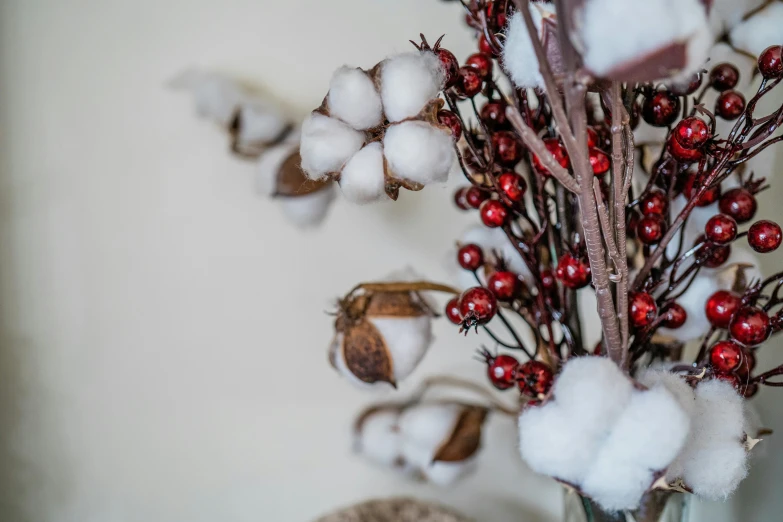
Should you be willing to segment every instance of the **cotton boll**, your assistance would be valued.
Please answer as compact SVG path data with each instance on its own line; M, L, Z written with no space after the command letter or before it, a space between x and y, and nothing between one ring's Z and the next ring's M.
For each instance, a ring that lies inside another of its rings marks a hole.
M309 228L314 227L323 222L335 198L335 191L333 186L331 186L312 193L295 197L282 198L280 199L283 212L289 222L298 227L303 228Z
M642 496L650 487L654 480L653 473L642 467L625 462L619 462L612 460L598 458L595 465L591 468L590 473L580 489L605 510L609 512L635 509L639 507Z
M376 389L385 391L392 388L390 384L386 382L377 382L369 383L360 379L349 369L345 359L345 355L343 349L345 338L344 334L338 333L335 337L329 348L329 360L334 369L344 378L357 388L361 388L367 390Z
M687 316L686 322L680 328L674 329L660 328L660 333L684 342L696 339L707 333L711 327L705 312L705 300L716 291L720 289L716 278L706 274L698 274L686 292L676 302L685 309Z
M766 7L732 29L730 33L730 40L733 46L754 56L758 56L768 47L772 45L780 45L783 40L783 2L772 2Z
M697 405L696 421L698 431L694 433L695 437L703 439L711 439L722 438L728 440L740 441L744 435L744 401L731 384L719 379L713 379L700 383L696 389Z
M760 269L758 256L751 250L733 243L731 254L724 265L715 269L706 269L706 273L711 274L717 278L720 288L725 289L732 289L738 272L730 268L740 265L745 266L744 271L745 282L749 285L751 281L763 279L763 275Z
M237 107L245 98L243 90L236 81L218 74L195 70L188 70L177 76L170 84L173 88L186 90L192 93L198 114L203 117L211 119L224 126L228 126L235 113Z
M387 119L391 122L397 122L418 115L428 102L436 98L443 85L445 73L439 59L433 52L427 50L400 54L386 60L380 65L381 97Z
M298 132L293 132L284 142L266 149L259 157L256 167L256 188L259 194L269 197L277 195L277 178L284 163L288 158L298 150L299 146L299 141Z
M238 111L238 141L242 144L263 144L275 141L289 126L289 121L279 109L272 104L259 100L254 100L240 104Z
M461 411L460 405L453 403L425 403L406 409L400 418L399 429L406 440L413 441L418 446L430 452L428 459L425 463L429 464L433 459L436 451L451 435L455 427Z
M517 12L511 18L506 31L506 40L504 46L502 58L503 65L516 86L524 88L543 87L544 81L539 69L539 63L522 14ZM554 15L554 6L545 4L530 4L530 13L540 40L543 39L542 27L544 17L550 17Z
M637 376L638 382L647 387L652 388L658 385L665 387L677 400L682 409L691 417L695 413L696 403L695 393L692 387L681 377L664 369L643 369Z
M426 353L432 341L431 324L431 317L426 316L407 318L387 318L375 317L370 320L383 337L392 357L395 382L400 382L411 374Z
M332 78L327 99L330 115L343 121L355 129L364 130L380 125L383 121L383 110L380 96L377 92L373 81L367 73L360 69L343 66L335 71Z
M690 455L685 467L684 478L685 483L699 496L713 500L725 500L738 486L747 475L747 454L743 446L738 444L715 447L709 447L697 450Z
M452 485L465 476L476 470L477 462L474 457L465 461L455 462L436 462L432 463L422 471L427 481L438 486L443 487Z
M385 194L385 181L383 152L381 144L376 141L365 146L346 163L342 170L339 183L342 193L349 202L362 204L378 200Z
M300 153L302 158L302 168L311 179L320 179L330 173L339 172L347 160L362 148L365 138L364 133L355 130L336 119L328 117L318 113L312 113L305 120L302 126Z
M402 452L402 440L397 426L400 414L395 410L381 410L370 414L362 421L356 443L358 451L376 463L389 467L398 465Z
M718 34L724 30L732 28L741 22L746 14L754 10L763 5L766 0L712 0L710 15L711 23L714 17L717 22L715 34Z
M447 178L452 165L456 159L453 140L449 133L422 121L408 121L388 127L384 140L384 152L390 169L393 175L399 178L425 185L436 182L444 182Z

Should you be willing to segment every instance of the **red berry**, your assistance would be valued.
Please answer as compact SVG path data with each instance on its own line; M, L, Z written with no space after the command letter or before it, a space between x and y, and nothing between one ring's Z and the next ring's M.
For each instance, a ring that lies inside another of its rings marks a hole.
M466 210L470 209L470 205L468 203L466 198L466 194L469 189L468 187L460 187L454 194L454 202L457 207L462 210Z
M496 159L500 164L512 167L521 159L523 152L523 146L512 132L508 131L497 131L492 136L492 143L495 153Z
M453 53L443 48L438 48L435 52L441 63L445 72L445 77L444 88L448 89L456 84L460 78L459 71L459 64Z
M462 317L460 313L459 307L459 303L458 298L455 297L448 301L445 308L445 314L449 320L454 324L458 325L462 323Z
M700 161L703 157L703 152L699 149L690 149L684 148L673 136L668 139L667 146L668 150L674 159L681 163L692 163Z
M764 78L769 79L778 78L783 76L783 46L779 45L773 45L762 52L758 59L758 68Z
M686 149L696 149L702 147L711 136L709 128L703 120L695 117L689 117L680 121L675 128L673 132L673 136L682 147Z
M705 304L705 313L708 320L714 327L727 329L732 317L741 305L741 297L727 290L720 290L711 295Z
M755 369L757 361L752 349L747 348L743 348L742 360L738 368L736 368L735 373L743 379L747 379L750 375L753 369Z
M467 66L475 68L478 72L480 77L484 80L491 78L493 65L492 58L487 54L481 53L477 53L468 57L465 63Z
M500 188L503 193L510 200L514 202L519 202L523 200L527 187L525 180L519 175L513 172L505 172L498 177L497 181Z
M710 362L715 370L722 373L727 373L732 372L740 366L743 358L743 351L742 347L733 341L728 340L726 341L721 341L712 346L710 350Z
M564 145L556 138L548 138L543 140L547 149L558 163L564 168L569 168L570 164L570 160ZM549 176L550 174L547 168L543 164L537 155L533 155L533 165L537 172L545 176Z
M494 24L496 27L503 28L506 26L507 16L506 12L493 2L491 2L487 5L486 12L486 16L488 21L494 21Z
M756 395L759 389L758 385L754 383L751 383L746 385L742 391L743 397L747 399L751 398Z
M577 289L587 286L591 280L591 269L588 262L573 257L569 254L565 254L559 259L556 271L557 278L568 288Z
M704 261L704 266L708 268L717 268L723 265L728 259L731 253L731 246L729 245L722 246L716 245L709 245L702 248L708 248L708 253L706 258ZM702 241L704 240L702 235Z
M528 396L537 397L548 393L552 385L554 379L552 370L545 364L538 361L531 360L524 363L520 366L517 372L518 385L521 393Z
M516 382L519 363L517 359L509 355L500 355L493 357L487 355L487 374L490 381L494 387L500 390L505 390L514 386Z
M643 215L655 215L664 216L668 208L668 198L665 192L659 189L653 189L640 201L640 209Z
M455 86L457 93L461 96L468 98L472 98L481 92L483 84L483 81L477 69L469 66L464 66L459 68L459 78Z
M755 196L747 190L743 188L734 188L725 193L721 198L719 204L719 208L721 212L730 216L739 224L747 222L753 218L757 210L757 202Z
M494 54L491 46L489 42L482 33L479 38L478 45L480 52L490 55Z
M489 199L489 194L475 186L470 186L467 190L465 194L465 199L469 206L477 210L485 200Z
M653 172L656 176L669 180L678 174L678 166L677 162L674 158L666 156L657 161L653 166Z
M655 319L657 315L657 305L654 298L650 294L643 292L631 294L629 300L629 318L631 325L637 328L643 328L649 326Z
M754 223L750 228L748 232L748 243L756 252L763 253L771 252L780 247L782 235L781 232L781 227L775 222L767 220L761 220Z
M480 211L480 217L485 226L492 228L502 227L506 222L509 213L507 207L499 201L495 200L488 200L481 204Z
M671 125L678 118L680 107L680 99L672 93L667 91L659 91L654 93L646 98L642 110L642 117L648 124L658 127L665 127Z
M711 86L718 91L725 91L733 88L737 85L739 78L739 70L733 65L729 63L722 63L715 66L710 73L709 81Z
M448 110L440 110L437 115L439 123L449 129L455 141L459 140L462 134L462 124L458 116L454 113Z
M493 318L497 311L497 301L495 295L488 289L481 287L473 287L462 293L459 299L459 310L463 320L463 327L467 329L473 326L485 324Z
M542 288L546 291L549 291L555 288L556 283L555 279L555 275L552 270L546 269L541 271L540 275Z
M488 127L493 128L503 127L507 123L505 111L506 106L503 102L497 101L490 101L483 106L481 110L481 119Z
M643 218L642 214L631 208L627 215L627 236L632 238L636 238L636 232L639 222Z
M752 347L760 344L768 338L771 332L770 320L767 314L760 309L750 306L743 306L735 313L730 322L729 329L732 338L743 345Z
M609 156L598 148L592 148L589 152L589 158L591 166L595 175L598 176L605 174L611 167L611 162Z
M601 142L597 131L592 127L587 127L587 141L588 149L592 149L592 148L600 146Z
M663 237L666 225L664 219L658 215L649 215L641 218L636 228L636 234L641 242L647 245L652 245L658 243Z
M724 214L717 214L709 219L705 227L705 235L708 240L714 243L722 245L728 244L736 238L737 234L737 222L732 218Z
M683 307L676 303L671 303L664 308L662 312L663 320L662 325L667 328L672 329L677 329L684 325L687 319L687 312Z
M474 271L478 270L484 263L483 253L482 248L475 244L467 244L459 248L457 255L458 262L464 270Z
M521 284L517 274L507 271L495 271L489 278L487 282L487 286L495 295L498 300L503 301L512 301L516 296L519 290Z
M743 112L746 104L744 96L736 91L731 90L721 93L716 102L715 112L724 119L730 121L737 119Z

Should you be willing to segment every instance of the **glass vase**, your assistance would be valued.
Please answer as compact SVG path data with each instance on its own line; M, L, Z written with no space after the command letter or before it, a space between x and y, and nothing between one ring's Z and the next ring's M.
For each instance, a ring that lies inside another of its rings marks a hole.
M688 522L688 496L680 493L656 491L645 495L640 509L633 511L614 513L607 513L589 499L573 491L565 491L565 505L564 522Z

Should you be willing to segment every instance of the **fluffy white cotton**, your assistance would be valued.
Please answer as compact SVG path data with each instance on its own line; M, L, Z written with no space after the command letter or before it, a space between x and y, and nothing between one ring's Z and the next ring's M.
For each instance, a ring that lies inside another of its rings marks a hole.
M259 157L256 166L255 186L258 193L264 196L270 197L275 195L277 187L277 178L284 162L294 153L299 149L299 131L294 131L280 144L267 148Z
M263 144L271 142L279 138L284 131L289 127L289 121L282 112L273 104L258 100L241 104L239 108L239 118L238 141L243 144Z
M698 403L698 408L696 420L698 426L696 435L705 438L723 438L740 442L744 433L744 401L731 384L718 378L699 383L696 389L696 396ZM703 433L698 433L699 429Z
M379 464L391 467L397 464L402 452L402 440L397 425L400 414L395 410L380 410L369 415L363 422L357 438L357 449L371 460Z
M404 438L427 452L430 456L424 457L424 462L417 463L427 465L431 463L438 449L449 439L455 428L462 409L461 405L454 403L426 403L409 408L400 416L399 429Z
M539 64L525 23L522 14L518 12L511 17L506 32L506 40L504 46L502 58L503 66L516 86L525 88L542 87L544 83L539 68ZM550 4L530 4L529 9L540 40L543 36L541 31L543 17L554 15L554 6Z
M681 377L664 369L643 369L637 376L638 382L647 387L652 388L659 385L664 387L675 397L682 408L690 417L695 413L696 403L695 393L692 387Z
M583 55L585 64L590 70L599 75L605 75L627 64L674 43L688 43L688 68L699 67L704 61L712 42L705 10L701 0L586 0L579 31L584 49Z
M477 466L477 460L474 458L470 458L463 461L457 462L433 462L429 466L422 470L425 477L429 482L442 487L450 486L463 477L473 472Z
M303 228L309 228L314 227L323 222L335 198L335 186L330 186L316 192L302 196L281 198L280 203L284 214L289 222L298 227Z
M422 121L409 121L390 126L387 130L383 145L385 155L392 173L396 177L426 185L435 182L444 182L448 177L449 172L456 158L452 136L447 132Z
M381 83L381 96L383 107L387 118L391 123L415 116L422 110L429 101L436 98L443 85L445 73L439 59L430 51L415 51L394 56L382 62L380 75Z
M361 204L379 200L385 193L385 180L383 150L380 142L374 142L365 146L346 163L342 170L339 183L342 193L348 201Z
M772 3L746 20L738 24L730 31L730 40L733 46L752 55L757 56L769 46L783 44L783 2L776 1Z
M694 465L687 466L684 478L685 483L699 496L712 500L725 500L739 485L747 475L747 454L745 448L739 444L722 446L718 448L710 448L697 449L689 456Z
M725 30L731 29L743 20L745 15L761 6L767 0L712 0L710 12L710 21L716 35Z
M237 108L246 98L246 93L236 81L218 74L195 70L189 70L180 74L170 82L171 88L187 90L192 93L198 114L203 117L211 119L222 125L227 126L233 117Z
M358 130L365 130L381 124L383 120L383 111L380 96L377 92L373 81L367 73L360 69L343 66L335 71L332 78L327 99L330 115L343 121Z
M339 120L314 112L307 117L302 126L300 153L302 158L302 168L311 179L319 179L330 173L339 172L347 160L362 148L365 138L364 133L355 130Z
M426 353L432 341L431 325L432 321L430 315L411 318L384 318L374 317L369 319L383 337L392 359L395 382L399 383L413 372Z

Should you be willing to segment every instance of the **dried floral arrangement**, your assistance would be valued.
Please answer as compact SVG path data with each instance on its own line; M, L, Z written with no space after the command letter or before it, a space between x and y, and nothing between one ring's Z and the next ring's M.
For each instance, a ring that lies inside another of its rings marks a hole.
M654 520L671 492L687 492L711 499L725 499L748 474L748 455L763 431L748 412L747 401L764 386L783 386L783 367L757 369L755 352L783 328L783 272L762 277L753 256L777 250L782 240L778 223L757 219L757 194L766 188L772 166L759 161L765 150L782 140L783 105L762 112L783 79L783 2L777 0L458 0L468 25L475 30L478 50L461 65L440 39L431 44L423 35L411 52L389 57L366 69L345 66L335 71L323 102L297 129L281 113L226 80L211 76L179 82L194 91L203 111L229 129L233 152L258 159L260 187L283 200L287 214L299 224L312 225L323 218L337 188L349 202L368 203L442 182L456 169L466 181L453 197L459 210L476 213L482 224L461 237L455 257L463 272L458 287L404 276L359 284L339 300L329 362L346 378L362 387L394 387L413 372L431 345L431 324L439 309L431 294L451 296L442 315L464 333L482 329L503 353L479 350L488 381L498 390L514 390L520 407L510 408L479 386L447 378L429 380L409 400L372 406L356 420L357 448L372 460L441 484L450 484L474 465L484 421L490 410L518 416L520 455L529 467L570 487L598 510L634 512L638 520ZM422 398L433 384L458 385L485 397L485 405ZM597 346L586 343L585 324L592 315L600 321L602 337ZM577 294L595 295L587 306Z

